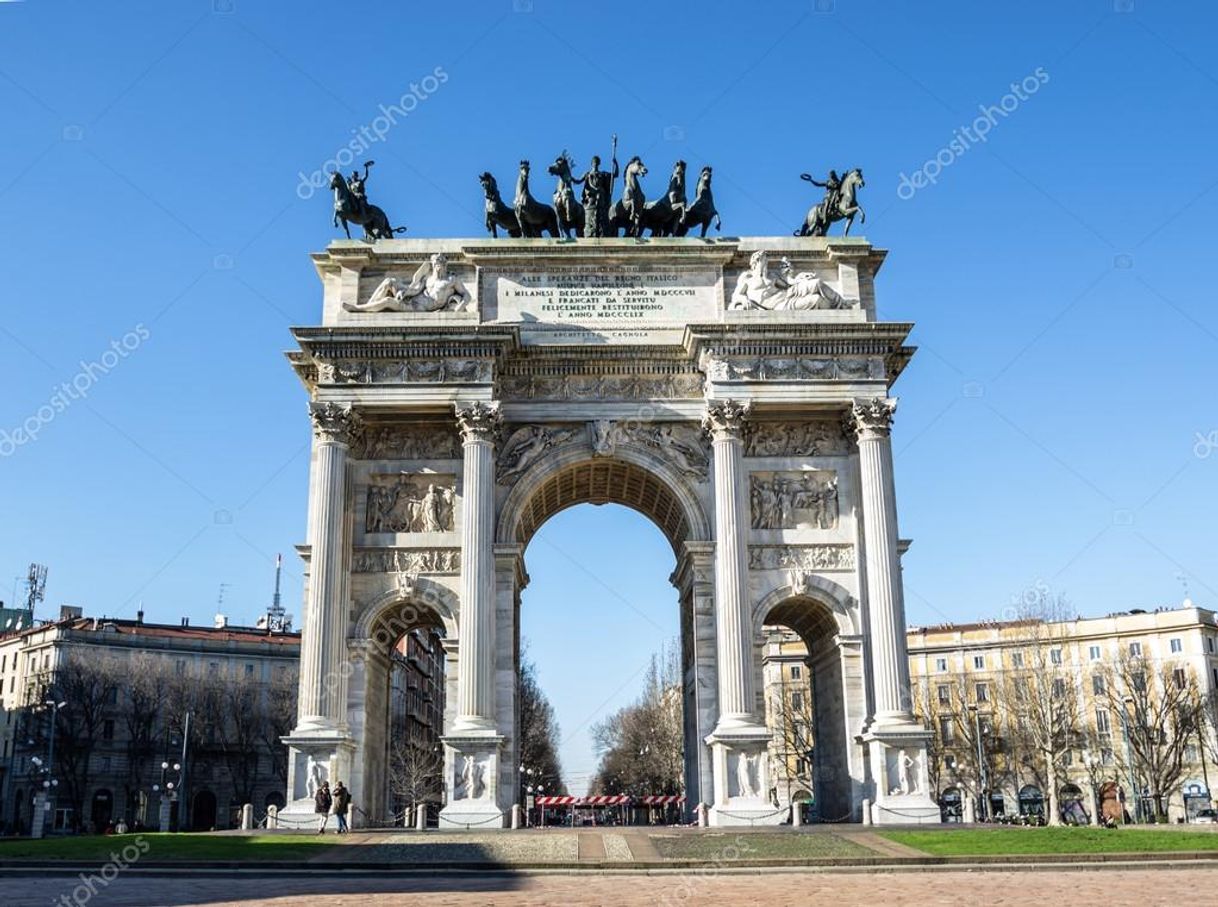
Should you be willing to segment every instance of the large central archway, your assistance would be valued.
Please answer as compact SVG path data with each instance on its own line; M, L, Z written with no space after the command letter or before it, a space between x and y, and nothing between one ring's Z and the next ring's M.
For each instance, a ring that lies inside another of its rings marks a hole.
M615 432L612 455L594 455L590 448L561 451L523 474L505 498L500 511L496 540L503 544L516 544L527 563L527 546L542 525L561 511L583 504L618 504L644 515L659 529L673 550L677 566L669 579L677 589L680 611L681 663L686 802L693 805L709 794L712 784L710 751L704 739L710 734L717 714L713 599L704 592L696 604L693 563L700 560L708 567L710 528L700 483L705 481L705 473L679 472L653 452L633 444L629 430ZM519 614L517 610L514 657L519 664ZM518 793L519 777L508 781ZM511 765L519 765L515 749ZM518 713L512 717L518 726Z

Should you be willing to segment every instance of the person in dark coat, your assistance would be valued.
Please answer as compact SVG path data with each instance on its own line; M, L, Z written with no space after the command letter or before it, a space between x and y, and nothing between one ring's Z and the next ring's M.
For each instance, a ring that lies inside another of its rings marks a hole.
M338 781L332 795L332 810L337 819L337 833L341 834L349 831L347 820L347 814L352 800L350 792L341 781Z
M320 816L320 820L318 834L324 834L329 814L333 801L328 782L323 782L321 786L317 791L314 798L315 802L315 813Z

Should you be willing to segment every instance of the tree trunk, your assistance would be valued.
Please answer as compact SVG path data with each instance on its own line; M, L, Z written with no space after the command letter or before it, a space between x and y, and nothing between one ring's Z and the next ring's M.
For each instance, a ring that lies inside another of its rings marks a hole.
M1051 826L1061 825L1061 820L1058 799L1058 789L1056 773L1056 768L1052 754L1046 754L1047 760L1046 780L1048 789L1046 822Z

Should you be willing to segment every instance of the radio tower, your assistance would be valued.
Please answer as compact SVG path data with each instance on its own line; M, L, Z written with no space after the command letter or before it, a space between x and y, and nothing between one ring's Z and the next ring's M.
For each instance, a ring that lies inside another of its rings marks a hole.
M276 562L275 583L272 604L268 612L268 628L271 633L285 631L285 613L281 603L280 585L282 561L282 554L277 554Z
M48 570L44 564L30 563L26 584L27 588L27 609L32 617L37 604L45 599L45 588Z

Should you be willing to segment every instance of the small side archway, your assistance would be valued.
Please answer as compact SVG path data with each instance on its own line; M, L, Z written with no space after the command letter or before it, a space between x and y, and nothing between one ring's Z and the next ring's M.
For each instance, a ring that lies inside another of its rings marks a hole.
M856 601L845 588L822 576L797 573L756 601L752 615L762 709L771 731L772 776L777 786L812 786L814 817L822 821L839 821L857 818L864 779L863 755L856 741L866 710L859 615ZM774 790L781 802L787 799L779 788Z

